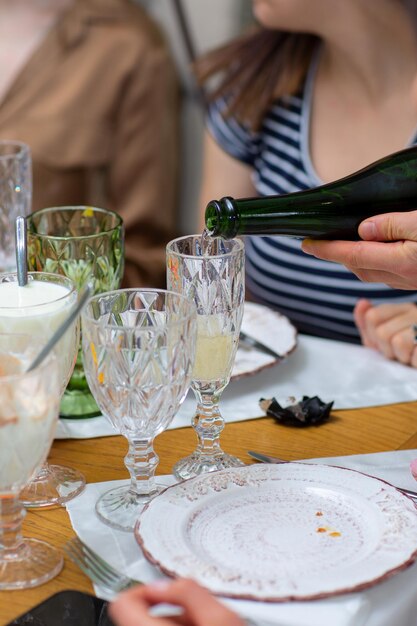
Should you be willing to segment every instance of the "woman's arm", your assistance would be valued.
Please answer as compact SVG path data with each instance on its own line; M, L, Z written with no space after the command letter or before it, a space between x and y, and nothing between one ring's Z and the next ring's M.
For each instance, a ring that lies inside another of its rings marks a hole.
M200 223L201 231L204 227L204 217L205 209L209 201L213 199L218 199L225 196L240 197L248 197L257 195L251 180L251 168L247 165L239 161L228 154L218 145L208 131L206 131L204 141L204 153L202 183L200 195Z

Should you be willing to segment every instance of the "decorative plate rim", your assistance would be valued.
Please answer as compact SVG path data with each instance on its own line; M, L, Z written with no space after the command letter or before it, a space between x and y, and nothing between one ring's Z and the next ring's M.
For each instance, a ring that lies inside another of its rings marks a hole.
M205 587L215 596L271 603L279 603L293 601L307 601L323 599L361 591L368 589L390 578L411 566L417 560L417 544L416 548L405 561L383 572L372 579L334 590L302 595L293 594L261 596L245 592L239 593L222 592L214 590L207 586ZM143 538L140 534L141 516L151 507L153 502L168 492L193 481L201 480L203 474L169 486L153 500L146 504L134 527L134 537L148 562L155 566L163 573L172 578L178 578L182 576L163 564L145 547ZM291 461L287 464L266 464L256 463L239 468L231 468L211 473L205 476L211 476L258 467L275 467L279 465L302 465L311 467L313 465L320 468L331 468L359 474L388 486L407 501L411 501L417 510L417 505L413 499L389 482L361 471L336 465Z
M284 361L288 356L294 352L298 345L298 338L299 334L297 328L292 323L288 317L277 311L263 304L249 301L245 302L245 307L258 308L260 312L263 309L267 310L268 314L272 314L278 318L286 321L289 327L293 332L293 343L291 347L280 355L283 358L272 360L252 369L239 373L231 375L230 382L242 379L243 378L255 375L265 370L273 367Z

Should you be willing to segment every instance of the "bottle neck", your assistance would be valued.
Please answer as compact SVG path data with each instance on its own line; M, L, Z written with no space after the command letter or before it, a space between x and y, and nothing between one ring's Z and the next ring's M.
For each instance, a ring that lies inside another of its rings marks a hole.
M236 200L230 197L225 197L220 200L213 200L208 203L205 213L205 224L210 236L214 237L221 236L226 239L234 238L238 234L239 226L239 212Z

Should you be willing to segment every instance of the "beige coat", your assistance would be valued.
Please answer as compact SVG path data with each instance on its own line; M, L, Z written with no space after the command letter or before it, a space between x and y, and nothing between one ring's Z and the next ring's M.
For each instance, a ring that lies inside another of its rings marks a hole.
M169 53L159 30L141 9L127 0L75 0L74 5L48 34L41 45L18 75L0 105L0 139L17 139L28 143L32 151L34 167L33 210L48 206L87 204L113 209L123 217L126 231L126 261L125 284L131 286L163 286L165 273L165 244L174 235L178 163L178 93L176 76Z

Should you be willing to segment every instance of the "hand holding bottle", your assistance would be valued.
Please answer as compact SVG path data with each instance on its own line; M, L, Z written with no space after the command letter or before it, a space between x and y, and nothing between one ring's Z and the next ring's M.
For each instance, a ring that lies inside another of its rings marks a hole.
M205 224L210 235L229 239L239 235L270 235L275 234L302 237L308 237L321 240L358 240L358 226L367 218L396 211L407 212L413 211L417 205L417 181L415 175L417 168L417 146L413 146L389 155L346 177L314 188L286 194L248 198L238 198L226 197L208 202L205 213ZM372 236L363 239L376 238Z
M364 241L343 241L339 240L329 241L307 239L303 241L302 246L303 251L320 259L338 262L344 265L365 282L377 282L384 283L394 288L409 290L417 288L417 210L408 212L381 214L369 218L361 223L359 227L359 235Z
M361 336L363 345L377 350L390 359L397 360L406 365L417 367L417 347L415 343L413 327L417 322L417 306L412 303L383 304L375 307L367 299L362 299L357 302L354 312L355 321Z
M187 579L177 579L179 580L157 583L145 586L138 586L119 595L111 605L109 613L116 626L178 626L182 625L192 626L209 626L213 624L218 624L224 626L245 626L245 622L236 614L222 604L209 593L195 582ZM184 610L182 614L172 618L151 616L149 612L150 608L162 603L175 605Z

